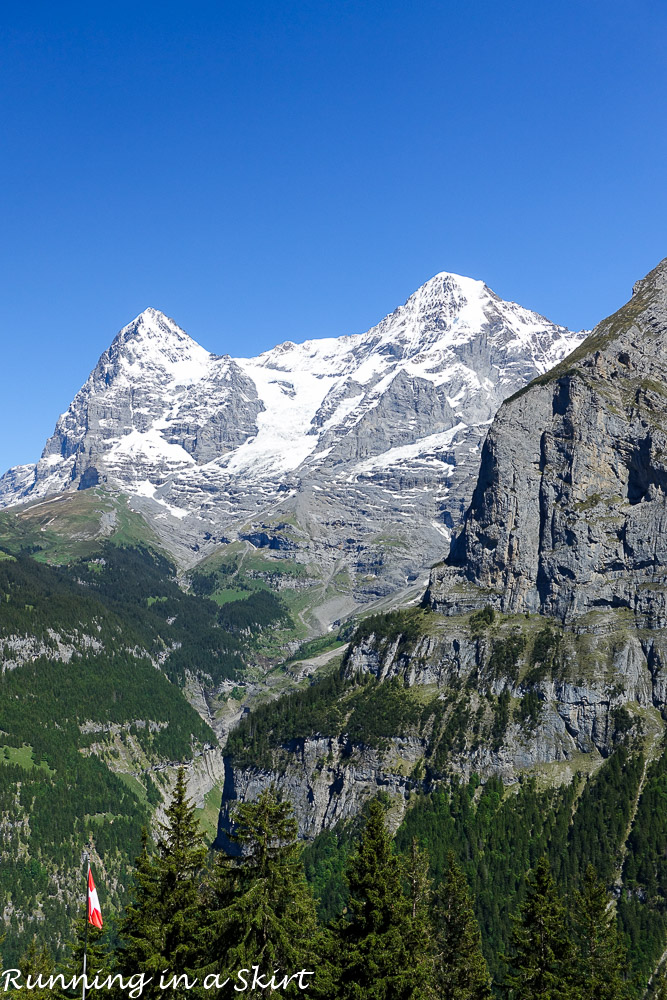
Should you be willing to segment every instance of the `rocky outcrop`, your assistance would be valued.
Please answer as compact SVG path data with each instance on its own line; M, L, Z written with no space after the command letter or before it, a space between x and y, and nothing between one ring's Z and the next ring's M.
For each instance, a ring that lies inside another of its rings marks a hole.
M383 681L398 677L407 688L415 685L432 686L444 692L461 690L497 696L505 691L519 701L528 690L536 693L543 707L558 714L572 739L571 750L609 752L614 732L613 711L624 706L661 711L665 709L667 637L662 631L637 633L625 612L601 611L579 621L577 630L561 629L534 615L522 618L497 616L494 625L480 626L473 616L447 618L432 625L430 632L406 649L400 637L389 643L374 635L352 648L346 668L349 677L366 672ZM536 740L547 748L550 741L546 733L537 731ZM525 765L516 759L514 770Z
M459 570L458 581L486 590L488 601L504 611L538 611L569 623L597 608L627 608L633 612L637 625L663 629L667 621L667 259L638 284L629 303L595 329L591 336L560 365L505 402L497 414L483 448L480 473L462 531L452 543L448 565ZM452 586L457 577L435 571L428 595L434 607L449 608L458 600Z
M301 836L309 840L322 830L357 814L366 800L381 791L389 792L398 822L415 790L430 791L453 774L467 779L475 772L483 781L494 774L510 785L524 774L540 771L547 781L562 781L583 766L586 770L608 756L628 731L662 730L665 707L667 636L660 632L637 633L626 610L599 610L573 629L545 623L543 616L428 615L423 634L407 643L403 635L388 639L380 631L351 646L344 673L350 682L367 673L382 683L399 682L399 690L425 689L416 701L425 708L410 730L383 742L382 748L352 742L344 729L335 736L315 735L274 747L272 767L237 766L227 758L219 841L226 845L235 802L252 800L272 784L293 804Z
M73 634L64 636L48 628L46 639L31 635L0 635L0 673L17 668L25 664L43 658L58 662L69 663L73 655L90 651L97 652L103 650L103 644L98 638L74 630Z
M205 804L205 797L213 788L222 786L224 779L224 762L219 748L206 746L189 761L155 764L151 770L159 772L167 779L163 793L163 802L157 807L153 819L154 825L165 822L167 809L170 803L179 767L183 767L185 773L187 796L197 808L202 809Z
M294 741L282 748L283 755L289 758L288 765L277 769L236 768L226 760L226 772L216 845L234 853L235 847L228 835L233 826L234 807L238 802L253 801L266 789L272 786L291 803L298 823L300 838L311 840L323 830L356 816L367 799L383 791L390 795L394 805L393 822L398 825L411 794L421 783L410 774L424 753L424 741L416 737L391 739L388 748L382 750L352 743L344 735L336 738L317 737Z

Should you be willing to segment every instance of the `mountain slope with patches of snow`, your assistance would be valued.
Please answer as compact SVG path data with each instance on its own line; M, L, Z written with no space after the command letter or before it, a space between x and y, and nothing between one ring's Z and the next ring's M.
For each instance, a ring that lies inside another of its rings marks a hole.
M349 603L372 599L415 578L446 549L449 529L459 523L472 489L482 438L502 400L565 357L583 338L518 305L501 300L481 281L441 272L378 325L364 334L282 344L251 360L210 354L163 314L149 308L119 333L58 423L37 465L13 468L0 479L0 506L24 503L61 491L103 484L127 493L168 545L185 563L200 558L225 539L263 536L269 545L334 575L349 574ZM331 604L331 612L346 604L347 597Z

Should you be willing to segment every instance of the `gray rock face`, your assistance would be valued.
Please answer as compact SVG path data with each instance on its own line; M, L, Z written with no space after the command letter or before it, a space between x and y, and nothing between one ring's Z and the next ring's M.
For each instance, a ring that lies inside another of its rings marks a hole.
M547 661L536 661L536 643L545 626L544 618L496 616L495 624L481 631L473 630L469 616L433 616L428 633L406 650L399 637L391 642L373 634L353 648L345 669L348 677L368 673L384 683L396 678L408 688L418 686L427 689L419 702L439 699L444 710L439 729L421 721L412 732L386 740L383 749L353 743L345 733L295 740L275 749L273 768L234 767L228 759L218 840L226 845L234 802L254 799L268 786L274 783L293 805L301 836L306 839L358 813L366 800L384 789L394 802L395 823L399 823L413 791L433 789L433 751L441 738L451 741L447 772L467 779L475 772L484 780L494 774L510 785L525 773L540 772L547 781L560 782L582 767L591 768L610 754L627 726L640 721L652 738L664 732L661 717L665 704L667 636L661 632L639 634L632 628L627 610L602 610L575 631L551 625L556 641ZM510 666L501 664L497 653L511 636L522 636L521 651ZM532 724L521 715L527 692L539 702L539 713ZM497 730L501 699L507 699L505 727ZM452 737L454 719L462 725L462 734Z
M188 796L197 808L204 808L206 795L216 786L222 786L224 779L224 762L219 750L211 747L206 747L189 761L157 765L154 769L161 772L168 780L164 801L156 809L153 819L153 824L157 833L158 824L166 822L166 811L171 801L179 767L184 769Z
M34 484L35 476L35 465L22 465L10 469L0 477L0 497L5 496L20 497L24 495L31 489Z
M239 447L257 432L257 416L264 408L254 384L231 358L225 358L199 387L196 395L189 396L179 409L177 418L169 428L168 443L180 446L200 464L211 461ZM203 404L207 398L220 399L219 405L211 413L206 413L206 408Z
M392 449L412 444L416 441L432 434L439 434L454 427L457 422L454 412L448 401L446 388L436 386L427 379L409 375L402 369L391 382L385 392L380 396L376 406L365 411L357 422L344 429L337 427L322 435L318 448L319 453L330 448L327 465L332 466L341 463L359 462L382 455ZM319 421L319 412L314 419Z
M393 592L420 577L449 540L450 528L459 524L471 494L483 437L502 399L560 360L583 339L514 304L501 300L480 281L442 273L421 287L407 302L366 334L280 346L254 359L233 359L209 354L163 314L148 309L118 335L56 427L37 466L14 469L0 479L0 506L40 499L58 491L104 485L123 491L185 567L208 555L222 539L281 537L280 524L290 523L290 543L275 551L316 567L324 579L349 577L347 597L322 612L322 624L361 603Z
M392 644L381 644L374 636L354 648L348 662L348 674L369 673L382 680L398 677L409 687L414 685L433 686L446 691L468 685L478 692L487 692L497 696L506 690L517 700L529 689L539 691L542 701L561 717L574 741L570 748L586 751L594 747L605 754L609 751L614 728L609 713L615 708L627 705L662 710L665 705L667 635L660 632L639 635L628 626L627 612L602 611L586 626L581 622L576 632L559 632L558 656L549 669L541 669L538 677L528 676L535 663L532 653L537 632L543 628L543 622L531 617L522 625L503 623L482 635L471 634L469 622L459 617L444 620L435 634L422 639L407 653L400 654L399 639ZM513 633L522 634L526 642L511 671L499 669L493 658L499 643Z
M636 622L652 628L666 625L667 542L667 260L636 285L631 302L601 324L568 359L501 406L483 447L479 479L461 532L451 546L449 565L460 569L460 577L490 592L487 600L506 611L540 611L568 622L596 609L622 607L634 611ZM435 570L429 593L434 607L452 603L452 577Z
M80 633L76 629L73 635L64 636L49 628L47 632L48 642L34 635L24 635L0 634L0 648L2 652L2 663L0 669L0 674L41 658L46 657L53 661L69 663L73 655L93 651L97 652L103 649L103 644L93 636Z
M423 740L393 738L387 750L381 752L374 748L353 745L346 737L336 738L319 737L296 741L287 748L290 755L289 767L280 770L238 769L226 762L226 775L217 838L218 845L233 851L234 847L228 836L233 824L233 808L238 801L254 801L267 788L274 785L291 804L299 826L299 837L310 841L319 833L357 815L366 800L382 791L387 792L398 806L394 814L394 826L398 825L412 791L418 788L419 782L406 776L405 771L419 761L424 751Z

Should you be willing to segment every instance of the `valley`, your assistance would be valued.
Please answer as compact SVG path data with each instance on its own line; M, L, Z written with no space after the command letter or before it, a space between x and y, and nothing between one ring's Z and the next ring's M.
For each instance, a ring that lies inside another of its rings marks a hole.
M149 310L121 331L49 439L40 463L11 470L0 480L0 816L8 955L18 957L37 925L56 951L64 949L74 904L68 889L82 844L90 844L116 912L124 906L142 824L153 832L166 811L181 762L209 844L233 850L234 809L274 787L293 807L308 873L324 920L339 914L347 893L341 872L372 800L381 797L399 850L408 852L413 836L430 851L432 878L442 879L447 851L453 851L474 894L486 958L495 977L528 870L545 855L562 890L574 892L591 862L614 895L619 929L631 949L634 974L646 984L667 945L666 821L658 804L667 793L666 656L667 261L636 285L629 303L584 338L494 296L481 282L440 274L367 334L277 348L251 361L209 355L161 313Z

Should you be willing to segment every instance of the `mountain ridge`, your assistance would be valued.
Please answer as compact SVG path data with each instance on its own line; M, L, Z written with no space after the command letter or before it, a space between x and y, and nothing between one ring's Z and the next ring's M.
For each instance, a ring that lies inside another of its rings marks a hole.
M581 341L583 334L573 333L516 304L503 301L482 282L441 271L367 333L282 344L252 359L208 353L172 320L150 307L120 331L64 414L35 466L15 467L0 478L0 506L24 503L66 490L103 485L122 490L183 565L192 565L228 540L266 535L278 551L324 569L327 577L348 573L347 593L323 595L329 621L359 604L398 589L429 567L435 552L447 546L450 528L459 523L469 495L483 436L502 398L549 369Z

